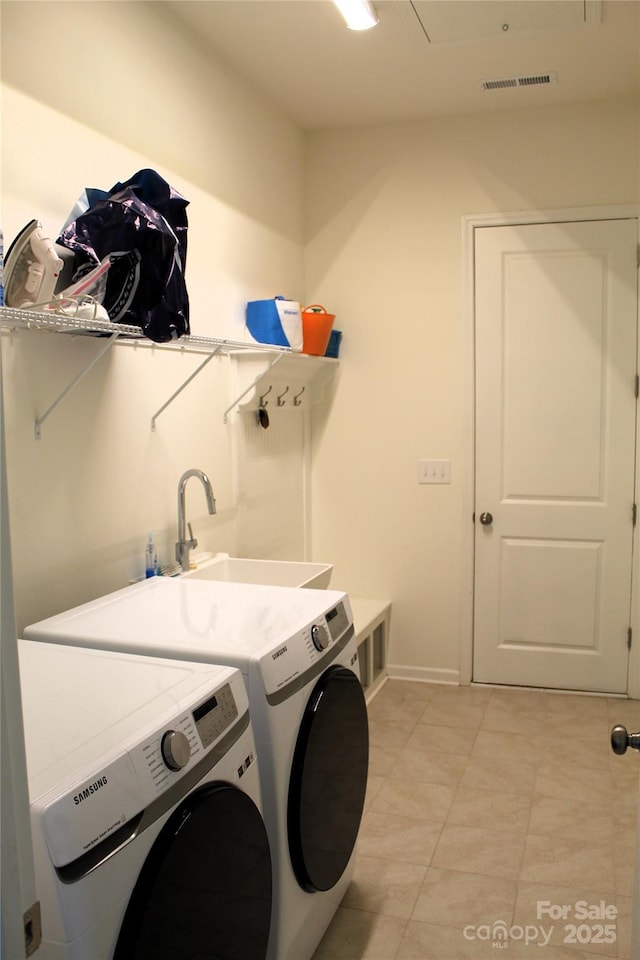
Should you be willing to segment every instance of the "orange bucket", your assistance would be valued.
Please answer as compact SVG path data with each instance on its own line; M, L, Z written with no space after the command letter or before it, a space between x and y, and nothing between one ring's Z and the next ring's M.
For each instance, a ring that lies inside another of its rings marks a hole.
M323 306L318 304L314 304L304 308L301 314L302 320L303 341L302 352L311 355L324 356L328 345L335 315L329 314Z

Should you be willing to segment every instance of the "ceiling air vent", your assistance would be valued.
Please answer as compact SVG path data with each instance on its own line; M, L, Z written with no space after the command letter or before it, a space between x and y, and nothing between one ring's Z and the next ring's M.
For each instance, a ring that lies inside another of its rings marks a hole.
M493 90L509 88L528 87L540 85L557 84L557 76L556 72L548 72L534 75L519 77L515 77L493 80L484 80L480 81L482 89L487 90Z

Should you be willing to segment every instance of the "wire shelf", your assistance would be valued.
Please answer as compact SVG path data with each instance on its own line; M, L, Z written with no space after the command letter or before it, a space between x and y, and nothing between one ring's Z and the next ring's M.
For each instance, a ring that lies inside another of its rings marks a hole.
M189 375L152 417L151 428L155 431L157 419L185 388L216 355L275 355L274 359L268 360L267 370L285 355L297 356L290 348L244 341L188 335L169 341L158 343L146 337L141 327L135 325L115 323L107 320L79 318L58 313L53 310L45 311L26 310L2 306L0 310L0 329L8 331L34 330L85 337L100 337L104 339L96 354L65 387L35 422L34 431L36 439L41 439L43 423L66 396L89 372L101 358L116 344L157 349L206 354L204 361ZM224 417L226 423L228 412L238 404L250 388L246 388L241 395L225 412Z
M114 323L97 318L92 320L76 318L52 312L40 312L2 306L0 310L0 325L7 330L31 329L82 336L116 335L119 343L128 343L162 349L183 350L198 352L211 352L258 351L280 354L293 352L287 347L258 344L254 341L249 342L222 338L212 338L195 335L186 335L176 339L160 343L147 338L141 327L129 324Z

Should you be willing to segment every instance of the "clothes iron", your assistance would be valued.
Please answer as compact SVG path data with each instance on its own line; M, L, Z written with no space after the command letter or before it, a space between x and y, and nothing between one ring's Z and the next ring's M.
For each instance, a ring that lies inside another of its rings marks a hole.
M5 258L3 274L6 306L29 309L37 305L47 303L53 299L57 281L63 267L63 261L56 252L53 242L46 235L40 222L34 219L23 228L10 245Z

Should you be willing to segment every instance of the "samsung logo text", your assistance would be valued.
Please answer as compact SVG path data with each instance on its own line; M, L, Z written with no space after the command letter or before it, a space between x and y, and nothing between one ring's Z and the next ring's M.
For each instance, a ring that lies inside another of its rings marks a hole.
M106 776L105 776L98 779L79 792L76 796L74 794L73 801L76 806L88 799L102 787L106 785L108 781Z

